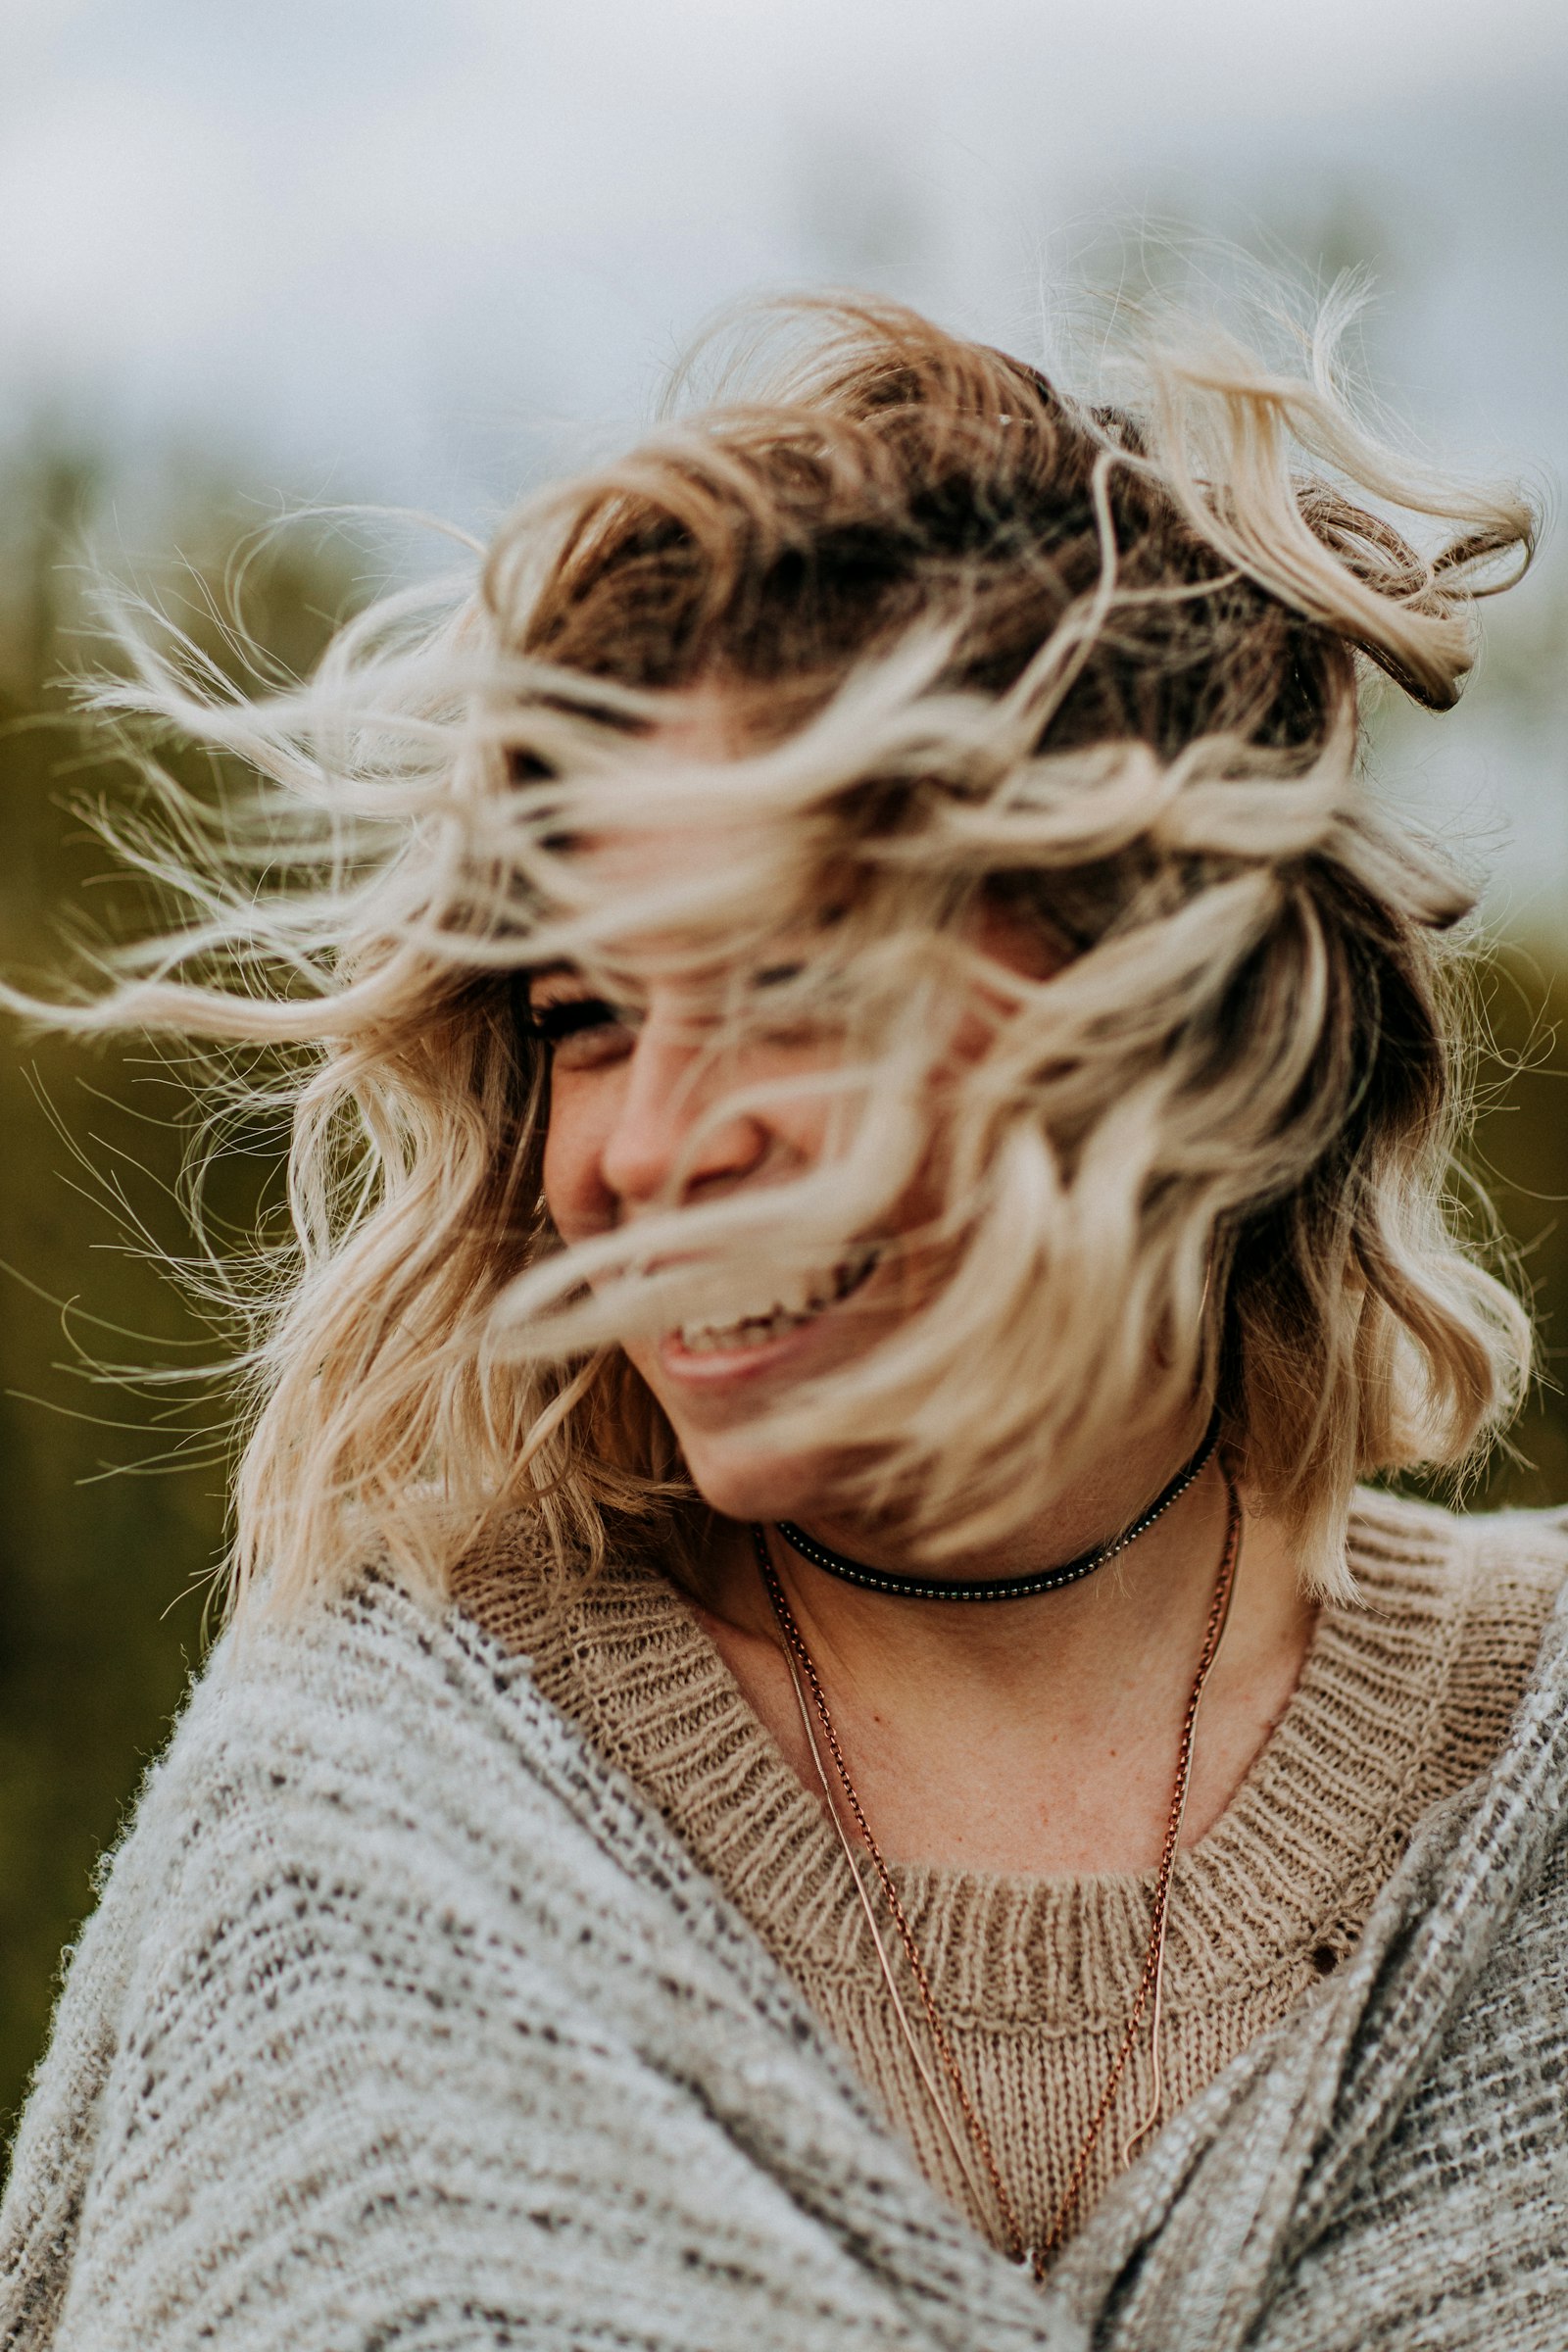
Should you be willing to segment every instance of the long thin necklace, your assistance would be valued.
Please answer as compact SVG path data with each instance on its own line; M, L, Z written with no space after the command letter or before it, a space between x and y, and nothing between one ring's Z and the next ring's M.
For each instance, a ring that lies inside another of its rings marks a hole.
M1197 1449L1139 1516L1113 1538L1069 1560L1010 1578L956 1580L901 1575L867 1566L816 1541L790 1520L775 1522L778 1535L800 1555L818 1568L860 1589L889 1596L972 1604L1023 1599L1054 1592L1082 1580L1119 1554L1151 1528L1190 1489L1217 1451L1220 1418L1217 1407Z
M981 2211L987 2201L975 2158L995 2199L1013 2261L1043 2280L1080 2199L1093 2155L1128 2066L1146 2012L1151 2014L1152 2092L1150 2105L1121 2149L1125 2162L1158 2124L1163 2095L1160 2043L1161 2000L1170 1892L1191 1780L1199 1708L1227 1622L1239 1556L1242 1521L1239 1496L1229 1470L1222 1463L1227 1498L1226 1535L1197 1669L1184 1712L1172 1795L1154 1886L1152 1922L1141 1977L1116 2053L1064 2189L1040 2243L1030 2245L990 2137L962 2077L912 1928L849 1770L821 1680L769 1555L763 1529L751 1530L760 1571L776 1620L806 1733L829 1815L853 1876L896 2017L940 2127ZM936 2055L957 2107L968 2145L964 2145L908 2018L818 1743L818 1726L853 1822L864 1847L904 1952Z

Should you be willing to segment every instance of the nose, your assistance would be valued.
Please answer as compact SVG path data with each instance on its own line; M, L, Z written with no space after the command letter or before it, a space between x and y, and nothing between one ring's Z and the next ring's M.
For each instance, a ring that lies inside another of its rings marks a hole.
M603 1185L624 1211L691 1196L704 1187L737 1182L753 1172L768 1156L769 1135L763 1122L751 1114L713 1115L735 1074L715 1066L717 1057L681 1030L680 1020L652 1007L619 1070L621 1082L613 1112L601 1146L600 1170Z

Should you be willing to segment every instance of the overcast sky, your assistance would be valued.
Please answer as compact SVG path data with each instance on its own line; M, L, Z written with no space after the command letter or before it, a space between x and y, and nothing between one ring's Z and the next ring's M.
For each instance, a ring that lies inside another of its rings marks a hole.
M1484 199L1550 117L1562 144L1568 74L1568 8L1542 0L0 0L8 59L0 94L0 393L10 413L64 398L104 425L167 428L262 454L347 490L499 488L512 433L552 418L622 418L643 407L672 352L714 306L751 287L852 274L898 286L960 323L1022 340L1034 333L1042 281L1095 214L1153 203L1200 216L1217 202L1300 212L1336 181L1388 208L1395 238ZM1441 375L1441 354L1399 356Z
M673 355L715 307L755 288L857 278L907 296L956 325L1037 352L1054 283L1103 223L1168 213L1254 243L1271 234L1305 264L1367 261L1385 288L1371 351L1400 408L1461 457L1568 471L1568 8L1559 0L0 0L0 431L52 429L141 451L204 451L257 495L405 498L481 521L534 469L645 412ZM1558 860L1568 895L1568 782L1536 780L1531 857Z

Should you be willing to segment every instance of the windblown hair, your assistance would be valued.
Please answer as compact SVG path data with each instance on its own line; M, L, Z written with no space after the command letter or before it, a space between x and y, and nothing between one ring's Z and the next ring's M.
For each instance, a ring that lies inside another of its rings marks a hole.
M1517 1404L1530 1350L1523 1311L1452 1231L1446 1192L1460 1107L1447 934L1472 898L1446 863L1372 806L1360 772L1362 681L1374 667L1434 710L1452 704L1473 656L1473 605L1529 558L1529 509L1424 474L1376 443L1335 388L1330 326L1283 372L1220 337L1135 351L1135 391L1104 407L893 305L845 300L784 310L716 404L667 421L628 457L538 497L500 531L474 588L453 601L395 599L345 628L309 685L243 700L182 655L137 648L134 674L98 697L244 760L262 781L248 810L185 810L172 874L196 911L72 1020L280 1046L292 1070L294 1268L265 1309L237 1503L237 1570L282 1603L346 1579L373 1545L430 1590L495 1512L539 1512L564 1564L636 1537L677 1561L697 1508L669 1429L621 1343L757 1300L760 1265L800 1275L868 1244L921 1254L921 1302L895 1331L775 1404L767 1435L833 1461L836 1506L898 1516L911 1557L938 1565L1005 1540L1104 1454L1214 1394L1233 1459L1294 1530L1310 1582L1335 1588L1351 1487L1363 1475L1466 1461ZM561 958L621 977L659 953L706 973L702 1134L766 1096L750 1046L780 1034L829 1037L830 1149L790 1181L710 1197L675 1176L665 1204L569 1250L553 1231L540 1187L551 1071L524 1014L524 974ZM1054 969L1031 979L981 954L977 916L995 906L1040 928ZM660 730L716 693L732 728L725 755L672 760ZM641 872L586 853L626 830L674 845ZM954 1051L976 983L1002 1007L979 1051Z

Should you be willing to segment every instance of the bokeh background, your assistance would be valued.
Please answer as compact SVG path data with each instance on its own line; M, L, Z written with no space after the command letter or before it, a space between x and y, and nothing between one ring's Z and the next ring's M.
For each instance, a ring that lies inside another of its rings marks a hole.
M1557 0L0 0L0 957L13 973L59 962L62 915L84 907L111 927L127 912L75 808L122 782L104 739L74 718L60 679L92 658L88 557L136 581L224 661L225 599L286 669L307 667L333 622L392 575L443 552L416 522L296 526L255 554L256 532L298 506L397 505L483 530L527 484L620 436L648 412L682 346L717 307L751 291L853 281L911 299L958 328L1049 360L1074 286L1136 288L1166 268L1166 223L1322 281L1355 267L1375 287L1363 355L1393 416L1473 468L1528 473L1549 507L1568 461L1568 18ZM203 1649L205 1580L222 1544L222 1414L196 1385L117 1387L115 1366L199 1369L214 1344L147 1258L181 1247L179 1077L143 1049L88 1054L8 1034L0 1053L0 2117L11 2114L43 2036L61 1950L91 1902L90 1877ZM1561 1008L1568 983L1568 565L1551 540L1534 577L1494 613L1484 664L1455 716L1379 720L1382 785L1487 875L1485 1111L1474 1152L1541 1311L1548 1376L1490 1498L1568 1499L1568 1425L1553 1375L1568 1307ZM242 1136L219 1171L209 1207L219 1241L269 1197L267 1139Z

